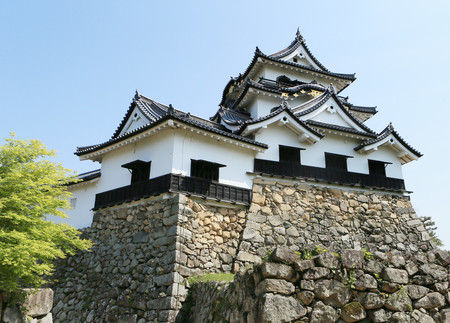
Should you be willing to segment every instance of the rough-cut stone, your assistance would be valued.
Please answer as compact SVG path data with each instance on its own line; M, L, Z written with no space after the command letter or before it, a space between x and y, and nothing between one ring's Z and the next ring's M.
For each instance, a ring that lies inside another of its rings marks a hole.
M334 322L338 319L338 315L336 311L333 307L325 305L325 304L319 301L315 305L311 314L310 323L325 323Z
M315 296L313 292L309 291L305 290L307 291L301 291L297 293L297 297L302 301L304 305L310 305L312 301L313 301Z
M27 309L26 314L32 316L37 316L44 315L50 312L53 306L53 290L49 288L41 289L35 291L28 289L24 290L29 293L23 305Z
M419 311L420 310L415 310L411 313L411 317L417 321L415 322L426 323L433 323L435 322L432 317Z
M407 284L408 282L408 272L404 270L400 269L390 268L385 268L382 275L383 279L387 280L387 281L400 284Z
M369 292L370 293L365 293L361 300L361 304L363 305L365 309L369 310L381 308L385 303L385 296L377 293L373 293Z
M443 267L435 264L425 264L421 266L420 265L419 269L421 272L432 277L434 279L438 281L443 281L447 280L447 276L448 276L447 270Z
M387 308L393 311L398 311L403 312L412 310L412 304L411 300L407 294L405 290L400 290L393 294L388 297L385 303L386 308Z
M405 287L408 294L410 298L414 300L419 299L423 297L429 292L429 288L423 287L425 286L413 285L409 285Z
M356 280L354 284L355 288L355 289L363 291L367 289L376 289L377 287L377 281L374 277L369 274L364 274Z
M414 303L414 308L435 308L433 307L439 308L444 306L445 304L445 297L441 294L437 292L432 292L423 297L415 302Z
M442 266L446 266L450 265L450 252L445 250L438 250L435 252L435 256L437 260L440 264Z
M256 288L255 293L256 297L263 293L276 293L285 295L289 295L293 293L295 289L294 285L290 282L286 281L282 279L272 279L268 278L260 282Z
M327 277L330 273L331 272L330 269L322 267L314 267L316 268L311 268L305 271L303 275L303 279L310 280L315 280Z
M350 289L342 284L341 282L334 280L324 280L326 279L316 282L314 290L315 296L324 302L325 304L338 307L341 307L349 302L351 295Z
M294 262L299 259L299 256L287 246L282 246L278 247L271 253L270 258L271 261L276 262L288 264L292 264Z
M292 297L288 297L275 294L268 293L263 295L259 306L259 322L275 323L280 322L290 322L298 319L307 314L306 309L296 300Z
M310 268L314 267L314 262L311 260L302 260L294 262L294 267L296 271L302 272Z
M410 322L410 318L409 317L406 313L402 312L397 312L393 314L392 314L391 318L389 321L389 323L408 323Z
M6 323L23 323L24 319L17 306L15 305L10 305L3 309L3 322Z
M284 279L293 282L297 281L299 277L298 273L290 266L284 264L274 263L263 263L261 267L261 274L266 278L271 278Z
M346 322L356 322L366 318L367 314L364 308L360 303L356 302L352 302L343 306L341 313L341 318Z
M317 265L320 266L333 269L333 268L337 268L339 261L337 257L332 252L328 251L326 252L320 253L314 260Z
M387 322L388 319L388 315L387 315L385 310L383 309L377 309L379 310L371 311L369 313L369 317L371 321L376 323Z
M341 260L344 266L345 267L349 269L361 269L363 266L364 256L364 252L359 250L347 249L343 249L340 254L341 256Z

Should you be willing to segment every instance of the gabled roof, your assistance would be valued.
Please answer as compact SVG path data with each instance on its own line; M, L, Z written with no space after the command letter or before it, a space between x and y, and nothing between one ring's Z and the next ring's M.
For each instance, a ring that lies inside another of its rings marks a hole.
M96 145L82 147L78 147L75 154L79 156L99 150L146 131L155 127L170 119L175 120L194 127L223 136L237 140L252 145L264 148L268 147L267 145L238 135L233 133L224 126L219 123L197 117L173 108L171 105L167 106L163 105L136 92L136 94L125 116L119 126L110 140ZM148 123L129 132L119 134L130 117L136 107L148 118Z
M376 138L363 142L362 144L354 148L356 152L357 151L365 151L376 150L380 146L386 144L393 146L396 150L401 152L402 154L399 156L403 164L413 160L416 160L422 156L422 154L407 143L398 133L393 126L391 122Z
M249 116L251 115L241 113L227 108L220 108L216 114L216 115L211 118L211 120L215 120L219 123L222 121L227 124L230 125L238 125L243 123L252 117Z
M245 72L236 77L232 77L225 87L222 95L222 99L218 106L223 106L224 104L230 88L235 85L247 79L248 75L259 61L261 59L267 60L266 61L309 71L339 79L351 83L356 79L355 74L351 74L335 73L330 71L323 66L311 52L307 46L303 38L297 29L295 40L286 48L272 55L265 55L257 46L253 57ZM303 47L310 57L319 67L319 68L308 66L302 64L284 60L282 58L290 54L300 46L304 46ZM341 92L348 84L339 89Z
M277 94L281 95L283 93L294 94L298 93L303 90L313 90L324 91L325 87L316 83L307 83L290 87L281 86L275 87L271 87L266 85L262 83L259 83L249 78L245 82L245 86L243 90L239 96L233 103L229 108L235 110L240 103L245 97L250 89L255 89L263 91Z
M302 46L309 56L314 62L314 63L320 67L320 69L326 72L330 72L311 52L306 44L305 40L304 39L299 30L298 28L297 30L295 40L286 48L273 54L269 55L271 57L276 59L280 59L285 57L293 53L298 47Z
M354 124L355 128L358 133L363 134L363 133L367 136L372 137L377 136L375 132L369 128L349 112L343 105L341 101L337 96L332 85L327 90L317 97L311 100L292 109L294 113L298 117L304 117L310 114L318 109L323 105L330 99L333 99L336 103L339 110L343 112L344 115L348 117L350 121ZM338 128L347 128L333 125L330 125L327 127L333 126L333 129L338 130ZM322 124L325 125L325 123ZM356 129L357 128L361 130Z
M236 132L236 133L241 134L250 128L258 128L263 126L268 120L275 119L279 119L281 114L285 113L297 124L297 128L306 135L305 139L308 138L314 142L315 142L323 138L323 135L307 125L305 122L296 117L289 107L285 100L280 106L274 108L271 113L263 117L255 119L248 120L242 124ZM289 120L282 120L287 124Z

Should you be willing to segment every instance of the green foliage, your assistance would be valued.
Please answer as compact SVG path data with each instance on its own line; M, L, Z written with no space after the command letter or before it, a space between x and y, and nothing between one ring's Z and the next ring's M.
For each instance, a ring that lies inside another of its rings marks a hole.
M422 222L425 228L432 239L436 244L437 246L441 247L443 246L443 242L437 237L436 230L437 228L434 221L432 221L431 217L427 216L422 216L418 218L422 221Z
M268 262L273 251L272 249L267 249L266 253L263 257L262 255L262 262Z
M357 279L356 280L355 271L351 269L348 275L345 283L343 284L346 286L352 289L355 289L355 283Z
M191 286L199 282L218 281L226 281L228 282L233 280L234 278L234 274L230 273L210 273L206 274L195 276L188 278L188 281Z
M89 241L79 239L80 232L66 224L47 221L47 216L52 215L63 218L67 217L62 210L70 207L67 200L70 195L65 184L76 180L72 173L58 164L45 159L55 155L54 151L50 151L38 140L23 141L15 139L12 133L10 138L5 139L5 144L0 147L0 290L14 291L23 286L38 287L47 282L44 277L51 274L54 266L53 261L58 258L63 258L67 255L73 255L78 249L88 249L91 245Z
M362 250L364 253L364 258L368 260L371 260L373 256L373 254L365 249L364 247Z

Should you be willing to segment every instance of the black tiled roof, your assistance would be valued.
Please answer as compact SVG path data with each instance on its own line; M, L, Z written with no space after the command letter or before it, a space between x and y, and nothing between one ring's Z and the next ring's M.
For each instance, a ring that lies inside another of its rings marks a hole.
M261 122L269 119L285 111L295 120L305 128L322 139L323 135L307 125L307 123L299 119L291 110L287 104L283 105L283 104L278 107L275 107L271 113L263 117L262 117L255 119L250 119L243 123L240 127L236 132L237 133L242 133L248 125L249 125Z
M249 115L245 115L236 111L225 108L221 108L218 112L219 115L221 120L230 125L236 125L241 124L251 118L250 117Z
M316 98L294 108L293 109L295 115L300 116L306 115L322 106L329 98L333 97L338 105L345 114L354 122L367 132L367 136L368 135L372 136L377 134L360 121L347 110L337 96L332 87L326 90L326 91Z
M376 137L376 134L365 132L359 131L353 128L336 125L327 123L320 122L312 120L306 120L305 122L309 125L315 127L325 128L333 130L355 134L368 137Z
M80 174L79 174L75 177L80 181L75 182L71 182L66 185L72 185L77 184L83 182L89 181L93 179L97 178L101 176L101 171L100 169L96 169L96 170L91 171Z
M279 94L286 93L290 93L292 94L300 92L301 90L310 89L321 91L323 91L326 89L324 87L318 84L314 83L307 83L291 87L284 87L280 86L276 88L277 87L270 87L260 83L256 82L249 78L247 78L245 87L237 99L233 103L229 108L234 110L239 104L245 96L250 88L253 88L268 92Z
M271 57L278 59L282 58L287 56L293 52L302 44L305 50L314 62L324 71L329 72L329 70L322 64L320 62L312 53L309 49L304 39L299 30L298 28L297 30L295 40L286 48L276 53L269 55Z
M205 130L257 146L267 148L266 144L237 135L233 133L224 126L216 122L203 119L175 109L170 106L168 107L136 93L132 103L120 125L111 139L101 144L83 147L78 147L75 153L78 156L98 150L135 135L151 128L169 119L177 120L196 127ZM149 119L149 123L134 130L119 136L120 131L122 130L132 112L134 107L138 107L141 112Z
M416 150L405 141L398 133L394 128L392 124L391 122L376 138L363 142L362 144L354 148L355 152L367 146L378 142L384 139L390 135L392 134L398 141L415 155L418 157L424 156L420 152Z
M301 64L293 62L285 61L276 57L284 57L285 55L280 54L276 53L271 55L265 55L257 46L254 55L250 63L244 73L239 75L238 77L232 77L225 87L222 95L222 99L218 106L223 106L230 87L235 84L240 82L246 79L249 73L258 60L258 58L263 58L268 60L274 62L291 66L331 76L347 80L353 81L356 79L355 74L349 74L337 73L331 72L322 65L312 54L304 42L303 41L304 48L315 62L322 69L318 69ZM288 48L292 51L299 47L296 44L298 42L297 38ZM291 46L297 46L296 48L292 49Z

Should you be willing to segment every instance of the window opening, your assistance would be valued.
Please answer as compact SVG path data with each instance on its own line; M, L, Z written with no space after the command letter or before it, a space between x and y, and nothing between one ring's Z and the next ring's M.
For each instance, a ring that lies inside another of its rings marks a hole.
M220 164L211 162L203 160L197 160L191 159L191 172L190 170L191 177L195 177L202 178L208 180L218 181L219 179L219 168L227 166Z
M132 184L146 180L148 180L150 175L150 169L151 161L147 162L140 160L135 160L135 161L128 163L122 165L121 167L126 168L131 172L131 184Z
M347 158L351 158L350 156L340 155L339 154L325 153L325 160L326 168L332 169L339 170L347 171Z
M301 163L300 151L305 149L295 147L279 145L279 160L280 162L284 162Z
M385 169L387 165L387 164L391 164L391 163L380 161L372 160L368 160L369 170L369 174L371 175L386 176L386 172Z

